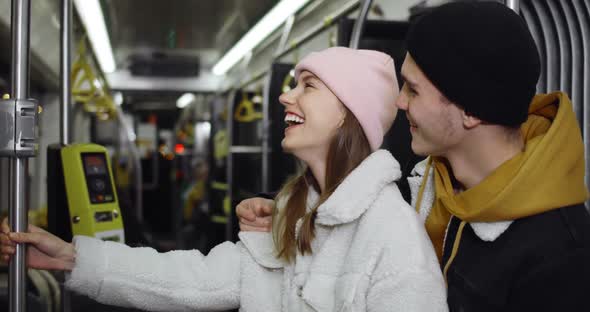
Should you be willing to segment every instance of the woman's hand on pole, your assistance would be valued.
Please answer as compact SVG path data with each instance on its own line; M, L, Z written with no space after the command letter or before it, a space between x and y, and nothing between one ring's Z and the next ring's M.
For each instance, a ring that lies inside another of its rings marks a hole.
M19 233L11 232L8 224L8 220L6 217L1 224L0 235L0 259L5 262L10 262L16 250L16 243L27 243L27 265L29 268L49 270L65 270L69 271L73 269L75 262L75 249L73 245L46 231L33 225L29 225L27 233Z

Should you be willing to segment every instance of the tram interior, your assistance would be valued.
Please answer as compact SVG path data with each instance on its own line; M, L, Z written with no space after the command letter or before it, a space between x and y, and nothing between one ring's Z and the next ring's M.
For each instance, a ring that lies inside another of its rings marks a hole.
M73 0L70 46L71 78L71 100L69 104L69 143L92 143L104 147L108 156L124 230L124 242L131 246L148 246L163 252L179 249L198 249L205 254L213 247L226 240L236 241L239 230L234 208L241 200L277 190L299 168L293 157L281 151L284 111L278 100L280 94L294 86L293 67L305 54L332 46L349 46L363 1L347 0L306 0L290 18L282 20L251 48L241 48L245 53L232 64L220 70L220 60L274 8L290 0L228 0L206 1L182 0L169 1L147 0ZM50 145L61 143L60 56L61 0L31 1L29 97L37 100L41 108L38 118L38 149L35 157L28 158L24 195L29 223L45 228L70 226L69 222L52 221L51 193L60 190L52 170L57 170L48 152ZM585 141L586 160L589 152L590 84L590 0L521 0L520 14L530 29L541 55L542 73L536 89L540 94L562 89L571 97ZM406 53L404 39L410 21L429 8L449 1L437 0L374 0L370 6L358 48L381 50L393 57L398 75ZM64 294L62 274L32 269L27 272L27 311L132 311L103 305L72 293ZM400 162L405 177L421 158L411 152L409 126L405 114L398 114L394 126L385 138L384 145ZM1 0L0 7L0 93L10 99L11 87L11 0ZM0 160L0 217L8 217L11 197L10 159L3 156ZM0 311L8 311L9 299L8 265L0 263ZM410 196L407 184L402 178L400 188L406 200ZM84 2L95 4L94 10L84 7ZM97 38L107 39L98 49ZM96 37L101 30L107 37Z

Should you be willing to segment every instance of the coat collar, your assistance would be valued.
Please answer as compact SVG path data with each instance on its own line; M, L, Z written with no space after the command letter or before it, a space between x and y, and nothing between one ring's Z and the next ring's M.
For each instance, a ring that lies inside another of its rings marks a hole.
M434 202L434 190L433 177L432 172L429 176L426 187L425 187L420 207L416 207L417 203L417 199L421 184L427 167L428 159L426 159L418 163L417 163L411 172L409 177L407 179L410 188L411 198L411 205L416 208L417 211L422 222L424 223L429 214Z
M483 241L492 242L494 241L509 228L513 221L486 222L471 222L470 225L478 237ZM428 160L428 158L416 164L416 165L408 178L408 182L411 190L412 198L412 205L415 207L417 195L425 173ZM433 173L432 169L429 173L429 178L424 190L422 203L420 207L416 207L423 222L425 221L429 214L433 204L435 193L433 181Z
M352 222L362 215L370 206L385 186L397 180L401 177L401 172L399 164L391 154L385 150L377 150L366 158L363 162L348 175L329 198L318 208L317 213L316 223L323 225L330 226Z
M401 175L399 164L389 152L384 150L378 150L369 156L355 169L348 175L330 197L318 209L316 224L330 226L352 222L362 215L370 206L379 194L383 187L399 179ZM241 242L250 253L256 262L264 267L272 269L282 268L286 266L285 262L277 258L274 244L271 233L249 232L239 232L239 237ZM310 187L307 200L307 210L312 209L320 196ZM286 199L279 199L276 207L284 207ZM296 226L296 237L298 234L302 220L301 218Z

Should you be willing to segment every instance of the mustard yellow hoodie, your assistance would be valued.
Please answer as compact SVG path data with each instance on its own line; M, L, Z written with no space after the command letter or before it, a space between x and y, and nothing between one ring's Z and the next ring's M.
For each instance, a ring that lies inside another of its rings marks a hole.
M529 119L522 125L521 130L525 143L524 151L504 163L478 185L463 192L455 194L447 166L440 158L433 157L431 166L434 170L435 199L432 210L426 221L426 229L441 260L444 234L451 215L455 216L466 222L490 222L512 220L583 202L588 198L588 191L584 182L585 167L584 160L584 147L579 127L569 99L562 91L549 94L540 94L534 97L529 110ZM426 171L425 180L429 176Z

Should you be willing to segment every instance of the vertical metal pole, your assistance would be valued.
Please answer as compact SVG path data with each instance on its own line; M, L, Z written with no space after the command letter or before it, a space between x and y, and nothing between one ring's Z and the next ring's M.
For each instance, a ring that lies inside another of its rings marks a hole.
M27 222L27 213L25 205L25 197L27 162L27 158L11 158L10 167L10 174L11 178L10 189L10 223L12 231L17 232L26 232ZM26 312L26 244L17 244L16 252L14 257L10 263L9 274L10 312Z
M262 183L261 188L262 192L269 192L270 185L269 181L270 175L270 167L269 169L270 161L270 137L269 133L270 129L270 107L269 109L270 103L275 103L270 98L270 86L272 79L272 70L269 70L269 73L264 83L263 100L263 110L262 133Z
M283 51L288 41L288 39L291 33L292 28L294 24L295 18L295 14L294 14L289 17L285 23L278 47L274 55L275 58Z
M511 9L515 11L517 13L519 13L520 9L519 7L520 1L521 0L506 0L505 4Z
M263 99L263 110L262 133L262 183L261 188L262 192L269 192L270 184L270 158L271 154L270 145L270 137L269 133L270 129L270 103L273 103L274 99L270 99L270 86L272 79L272 63L271 67L268 71L268 75L264 82ZM278 57L285 48L286 45L291 34L295 19L295 14L292 14L285 23L280 41L275 53L274 54L274 58L278 61Z
M133 167L134 177L133 181L135 186L135 212L138 223L143 224L143 205L142 201L143 197L143 174L139 152L135 143L135 135L132 135L134 127L125 120L123 111L119 105L115 105L117 119L120 129L122 129L126 139L126 143L129 149L133 163Z
M9 177L10 179L9 168L9 158L0 158L0 213L5 210L8 210L10 206L9 198L10 198L9 188L10 182Z
M238 91L237 89L232 90L228 99L228 105L227 124L226 128L228 141L228 150L226 172L227 192L229 199L231 208L230 213L227 217L226 230L226 240L233 241L233 218L234 214L233 203L233 158L232 148L233 142L233 124L234 104L236 95Z
M71 92L71 56L72 10L72 0L61 0L61 17L60 40L60 142L62 146L70 144L70 114ZM66 287L61 287L61 292L62 312L67 312L71 311L70 300L70 293Z
M183 161L179 160L180 155L176 155L172 161L172 172L174 172L174 176L173 180L171 184L171 192L172 196L171 200L172 214L171 226L172 232L175 236L175 240L178 249L183 249L182 245L182 215L183 209L182 204L182 200L178 200L181 196L178 185L178 177L177 173L179 170L183 170ZM180 121L173 128L173 133L177 133L180 129ZM176 146L177 142L177 136L173 136L172 146ZM154 163L156 161L157 153L153 153L152 155ZM154 180L154 185L158 182Z
M364 0L358 17L354 25L351 36L350 47L354 49L358 49L364 26L368 13L372 3L372 0Z
M29 91L28 79L29 71L29 39L30 17L30 0L12 0L11 16L12 48L11 81L12 85L11 96L15 99L27 99ZM13 157L10 163L11 182L10 197L10 225L13 232L25 232L27 228L27 210L25 205L27 158ZM9 272L9 307L11 312L26 312L26 244L17 244L15 256L10 263Z
M66 145L70 143L70 135L69 137L70 124L69 120L70 116L71 90L71 37L72 5L72 0L61 0L61 36L60 71L60 137L61 145Z

